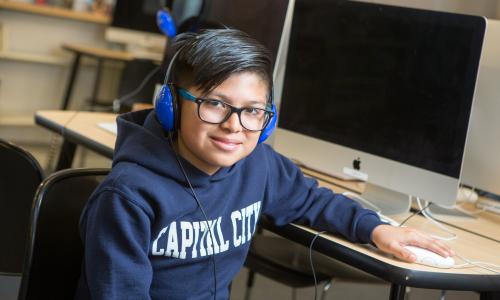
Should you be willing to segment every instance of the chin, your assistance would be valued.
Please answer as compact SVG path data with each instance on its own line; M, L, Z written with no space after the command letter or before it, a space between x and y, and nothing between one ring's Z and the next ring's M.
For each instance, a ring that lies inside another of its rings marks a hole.
M229 158L227 154L221 154L220 156L218 155L211 158L207 160L208 163L215 166L220 167L230 167L247 156L245 155L235 155L234 157L230 157Z

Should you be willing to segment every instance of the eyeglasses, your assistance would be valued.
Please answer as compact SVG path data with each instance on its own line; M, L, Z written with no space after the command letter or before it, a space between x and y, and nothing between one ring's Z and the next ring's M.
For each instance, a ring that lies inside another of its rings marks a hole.
M272 111L256 107L247 107L237 108L227 103L220 100L210 99L205 99L196 97L183 88L177 88L179 95L186 100L197 103L197 107L198 117L204 122L212 124L221 124L228 120L230 116L234 113L238 115L241 126L250 131L260 131L265 128L274 114Z

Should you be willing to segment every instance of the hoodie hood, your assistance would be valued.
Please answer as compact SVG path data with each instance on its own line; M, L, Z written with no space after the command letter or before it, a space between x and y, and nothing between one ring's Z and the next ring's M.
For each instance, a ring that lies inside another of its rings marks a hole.
M113 167L118 164L123 162L134 163L152 171L162 176L171 178L183 185L187 184L176 158L177 154L174 151L169 141L168 135L162 127L157 118L154 110L143 110L141 111L133 112L120 115L117 119L118 131L113 162ZM179 156L181 162L189 177L191 184L196 187L204 186L216 181L222 180L233 173L239 166L239 162L230 167L221 167L214 175L208 175L191 164L191 163Z

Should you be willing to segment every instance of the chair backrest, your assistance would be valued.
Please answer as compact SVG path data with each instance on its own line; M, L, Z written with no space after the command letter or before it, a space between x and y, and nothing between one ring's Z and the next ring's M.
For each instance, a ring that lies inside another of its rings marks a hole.
M33 199L36 189L43 179L43 171L36 159L29 153L16 145L0 140L0 246L0 274L20 275L23 269L24 253L29 230L30 213Z
M18 300L33 299L73 299L80 274L83 251L83 247L79 233L79 223L80 215L89 197L98 185L108 173L110 169L68 169L54 173L43 181L36 193L31 218L31 231L24 265L24 269Z

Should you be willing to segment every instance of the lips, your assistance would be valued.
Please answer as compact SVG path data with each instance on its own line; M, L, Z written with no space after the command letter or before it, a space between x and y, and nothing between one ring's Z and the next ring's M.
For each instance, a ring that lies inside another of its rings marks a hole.
M238 140L218 137L211 137L211 139L216 147L224 151L233 151L237 149L241 146L242 142Z

